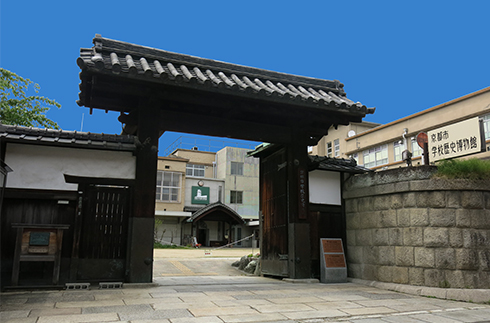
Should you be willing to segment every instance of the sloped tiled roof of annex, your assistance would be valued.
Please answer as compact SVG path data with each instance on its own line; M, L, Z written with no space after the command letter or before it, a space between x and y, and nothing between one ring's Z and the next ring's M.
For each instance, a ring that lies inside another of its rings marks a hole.
M374 113L375 108L368 108L359 102L354 102L347 98L343 88L343 84L336 80L332 81L293 75L233 64L181 54L166 51L109 39L96 35L93 41L94 47L87 49L82 48L77 63L83 72L87 70L98 73L117 75L130 78L153 82L237 95L317 108L363 116L370 113ZM83 79L82 78L80 100L76 102L81 106L87 103L85 97Z
M322 156L314 156L310 155L309 157L312 169L341 172L360 174L368 172L372 172L373 170L357 165L357 163L354 159L334 158Z
M16 142L30 144L42 144L56 146L65 146L77 148L83 148L113 150L132 151L136 150L136 145L134 136L84 132L70 131L42 128L18 126L0 124L0 139Z
M235 219L236 222L241 223L245 223L245 222L241 216L234 210L228 206L219 201L214 203L213 203L206 206L198 210L188 219L187 218L187 222L192 222L196 219L203 215L205 213L214 209L220 208L226 211L231 217Z

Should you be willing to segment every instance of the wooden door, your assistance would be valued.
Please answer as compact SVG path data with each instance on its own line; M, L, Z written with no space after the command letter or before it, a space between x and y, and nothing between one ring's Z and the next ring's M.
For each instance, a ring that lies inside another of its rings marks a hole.
M261 251L262 273L266 275L279 276L288 277L288 213L287 207L288 203L287 178L288 173L287 152L285 147L277 152L267 157L261 159L260 174L261 196L260 200L261 206L262 226Z
M77 280L124 280L125 275L128 238L129 203L130 199L129 188L125 187L110 187L106 186L90 185L84 193L84 197L79 255L78 274Z

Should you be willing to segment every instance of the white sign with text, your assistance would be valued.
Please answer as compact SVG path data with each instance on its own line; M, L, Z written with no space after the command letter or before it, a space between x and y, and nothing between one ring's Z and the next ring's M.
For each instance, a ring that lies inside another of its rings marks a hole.
M481 137L479 119L480 118L477 117L436 129L428 132L428 146L431 162L445 159L449 159L465 155L481 152Z

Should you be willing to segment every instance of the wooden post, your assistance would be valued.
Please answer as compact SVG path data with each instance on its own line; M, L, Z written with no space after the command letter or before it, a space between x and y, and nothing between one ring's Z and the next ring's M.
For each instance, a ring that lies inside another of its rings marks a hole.
M140 144L136 153L136 177L133 198L133 210L129 225L129 251L127 271L127 280L131 283L152 283L153 244L153 238L155 207L156 185L158 150L158 142L160 131L159 126L160 116L157 101L153 99L149 99L141 101L138 110L138 122L137 137Z
M296 129L293 134L294 141L288 148L288 164L292 166L288 170L288 258L289 264L288 269L290 279L298 279L311 278L311 249L309 215L308 169L308 159L307 152L306 135Z

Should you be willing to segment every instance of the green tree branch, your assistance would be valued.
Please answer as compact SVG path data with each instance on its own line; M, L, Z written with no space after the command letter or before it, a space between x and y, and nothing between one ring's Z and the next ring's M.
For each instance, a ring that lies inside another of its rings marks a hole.
M27 92L31 83L36 94L39 92L40 86L28 79L23 78L10 71L0 68L0 122L4 124L13 125L31 126L36 127L45 127L59 129L58 124L46 117L45 113L52 107L60 108L62 106L54 100L37 95L31 96L27 96Z

